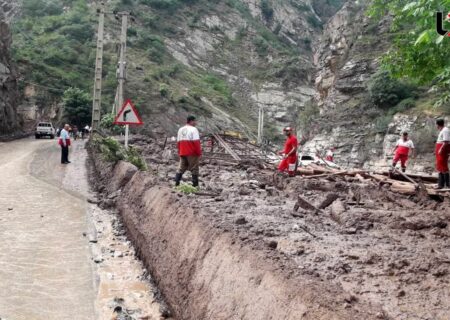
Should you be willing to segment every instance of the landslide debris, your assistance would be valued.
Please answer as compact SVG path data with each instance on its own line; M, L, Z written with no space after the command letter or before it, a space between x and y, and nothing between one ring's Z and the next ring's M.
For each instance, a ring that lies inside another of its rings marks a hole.
M200 219L209 219L215 227L234 236L246 246L265 253L268 259L285 266L284 272L297 272L314 277L319 282L341 286L349 295L344 302L347 309L358 301L382 306L383 312L379 314L379 319L446 319L450 313L450 301L444 298L450 294L450 249L448 221L450 217L449 198L439 202L394 193L386 187L369 180L363 181L350 177L336 175L314 179L279 177L270 166L253 163L234 165L216 160L203 159L201 170L201 190L203 195L178 195L182 204L195 210ZM133 142L134 146L141 151L146 159L150 171L157 175L159 184L171 186L177 164L174 145L167 144L164 139L136 136ZM290 268L291 261L298 267L295 271ZM184 178L189 182L187 173Z

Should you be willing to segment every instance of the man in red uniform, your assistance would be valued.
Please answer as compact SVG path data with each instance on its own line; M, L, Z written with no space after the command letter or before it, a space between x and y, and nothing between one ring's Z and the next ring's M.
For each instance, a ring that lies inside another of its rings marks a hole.
M326 157L325 160L327 161L334 162L334 153L335 147L331 147L326 153Z
M297 161L297 154L298 142L296 136L292 132L292 128L286 126L283 130L287 138L285 143L284 150L279 153L283 155L283 159L280 163L278 169L281 172L288 170L289 176L295 176L295 172Z
M448 164L450 152L450 128L445 127L445 123L443 119L439 119L436 121L436 125L439 132L435 150L436 160L436 168L439 174L438 189L446 188L450 188L450 179L449 168Z
M183 175L185 171L191 171L192 175L192 182L194 187L198 187L199 183L199 168L200 158L202 154L199 132L197 128L195 127L196 123L196 118L193 116L189 116L187 119L187 124L183 127L179 129L177 141L178 151L180 159L179 168L175 178L175 183L177 187L179 185Z
M402 138L398 140L395 146L394 151L395 153L392 166L394 169L400 160L402 171L403 172L407 171L406 170L406 165L409 155L411 154L415 157L415 148L413 142L409 139L407 131L402 134Z

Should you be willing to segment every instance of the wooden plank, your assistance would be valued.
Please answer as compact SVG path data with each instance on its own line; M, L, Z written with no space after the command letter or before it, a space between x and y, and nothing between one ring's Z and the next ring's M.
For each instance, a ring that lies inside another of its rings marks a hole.
M213 136L219 143L233 158L234 159L238 161L241 161L241 159L232 149L219 135L214 133Z
M349 172L345 171L338 171L340 172L326 173L317 175L307 176L303 178L305 179L320 178L324 177L328 177L338 175L345 175Z
M395 172L399 174L407 180L412 183L416 186L418 186L418 183L416 182L407 175L404 173L395 168L394 171Z

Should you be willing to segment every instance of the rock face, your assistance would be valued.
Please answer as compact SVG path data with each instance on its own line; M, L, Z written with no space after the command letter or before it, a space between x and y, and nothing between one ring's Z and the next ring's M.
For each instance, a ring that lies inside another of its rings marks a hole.
M19 95L18 94L17 82L16 79L17 75L15 70L11 63L10 54L9 52L11 44L11 35L9 27L5 20L5 15L1 6L0 8L0 135L7 135L16 132L19 128L21 122L17 114L16 107L17 109Z
M320 109L321 118L319 123L314 127L306 148L324 150L332 146L336 147L336 158L340 165L361 167L367 160L382 155L383 147L384 132L377 132L374 119L382 112L374 108L368 101L367 83L371 76L378 70L379 64L378 58L386 51L389 45L387 34L389 27L388 21L375 22L370 20L365 14L365 7L355 2L347 2L342 9L329 20L326 26L322 37L316 49L314 59L318 70L315 79L316 92L315 99Z

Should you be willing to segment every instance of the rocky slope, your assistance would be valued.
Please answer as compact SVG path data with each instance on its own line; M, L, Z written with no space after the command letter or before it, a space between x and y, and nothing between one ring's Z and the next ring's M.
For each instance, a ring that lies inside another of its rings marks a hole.
M436 133L434 129L434 117L445 115L432 108L432 97L423 88L417 89L411 106L400 110L395 104L386 109L375 107L371 100L368 88L375 73L380 70L380 61L382 56L389 48L395 35L390 31L390 20L386 17L380 21L369 18L366 13L368 2L359 3L347 2L342 9L333 16L325 26L323 34L315 50L314 60L317 70L315 81L316 92L315 99L321 115L307 128L300 128L300 133L308 138L305 149L312 151L322 151L335 146L337 162L342 166L363 167L374 169L386 168L391 163L393 146L403 131L408 131L416 145L419 155L418 159L413 164L413 169L420 172L431 172L433 165L431 153Z
M18 92L16 79L17 75L14 67L11 63L10 55L11 39L12 41L10 30L7 21L10 8L7 3L0 2L0 135L9 135L15 133L20 127L21 122L16 110L18 103Z
M130 10L135 14L128 31L128 73L127 96L133 99L147 124L144 132L159 128L173 133L186 114L194 113L200 116L202 130L215 130L234 129L253 135L256 130L258 106L264 107L267 115L267 134L271 139L278 136L280 127L288 124L292 125L308 100L314 97L312 49L312 44L321 33L321 25L341 7L343 0L306 1L294 0L274 1L270 0L186 1L156 1L130 0L107 2L107 10ZM91 46L94 42L95 24L95 4L91 3L87 11L78 4L68 5L65 1L51 0L52 10L30 10L32 6L26 5L18 20L15 36L17 40L16 58L20 63L21 71L29 81L46 87L28 88L28 100L34 99L39 109L54 104L68 86L78 86L90 93L91 85L84 80L91 77L90 68L82 64L93 63L94 53ZM104 111L109 112L114 99L116 80L117 45L121 26L113 15L108 15L106 19L104 98ZM45 52L39 52L39 48L44 43L47 48ZM79 32L83 28L89 31L88 37ZM72 19L79 14L86 18ZM62 43L62 47L53 47L57 43Z
M253 137L256 132L258 109L262 106L266 113L265 136L276 143L282 141L281 126L296 126L298 133L307 141L306 150L323 150L336 145L338 164L345 166L381 167L387 164L386 156L401 130L409 130L421 145L428 146L432 141L434 132L431 125L435 114L424 91L419 93L415 108L411 108L394 117L396 105L386 109L376 108L369 99L368 84L379 68L380 58L388 49L395 35L389 31L389 20L375 21L366 16L369 0L359 2L339 0L237 0L217 1L195 0L114 0L106 3L109 11L129 10L134 14L128 30L127 75L126 96L132 99L147 124L138 131L149 134L154 130L174 134L188 113L197 114L201 131L236 130ZM79 87L87 92L91 91L92 66L95 58L95 2L69 4L62 0L50 0L51 10L35 10L29 5L24 7L15 27L15 57L25 78L39 86L27 85L23 94L28 117L60 119L63 113L60 103L64 90L71 86ZM121 23L110 13L106 18L103 96L103 113L111 113L116 87L117 47ZM421 172L430 169L418 162ZM423 155L430 150L426 147L420 150ZM42 45L47 46L45 51L39 50ZM38 1L24 0L24 4Z

